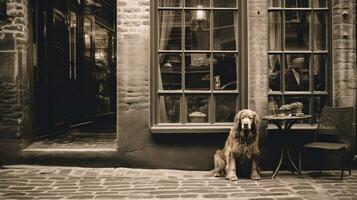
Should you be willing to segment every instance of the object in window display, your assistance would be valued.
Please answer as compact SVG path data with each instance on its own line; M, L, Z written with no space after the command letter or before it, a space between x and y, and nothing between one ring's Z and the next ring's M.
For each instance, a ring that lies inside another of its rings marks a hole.
M237 88L237 54L231 53L215 53L214 56L214 62L213 76L215 77L219 76L220 88L216 87L213 89L218 90L236 90Z
M279 108L278 102L273 96L269 96L268 105L268 113L266 114L271 115L277 115L278 113L278 106Z
M281 50L282 46L282 28L281 17L281 13L280 11L278 12L269 12L268 17L269 15L269 24L268 28L269 40L269 50L273 51L276 50Z
M315 122L319 121L319 117L323 107L327 105L328 105L328 100L327 96L315 96L313 99L313 118L314 122Z
M185 7L200 7L198 6L205 7L210 7L210 0L185 0Z
M203 123L208 122L208 108L209 96L207 95L187 95L187 104L188 122L191 123Z
M237 43L236 39L238 35L238 29L237 31L238 23L238 18L234 16L236 16L234 11L214 11L214 28L213 26L214 34L213 32L214 38L214 45L213 45L215 50L236 50L237 48Z
M159 105L160 113L160 122L163 123L179 123L180 119L180 96L176 95L168 95L166 96L161 96L159 97L160 101L160 107Z
M185 11L185 22L186 26L185 31L185 49L190 50L209 50L210 48L210 11L201 11L205 13L206 19L207 20L197 20L197 12L196 10L192 10L190 11Z
M314 34L313 39L314 50L326 50L327 48L327 37L328 31L326 31L327 29L327 12L323 11L315 11L313 15L314 17Z
M213 0L213 3L214 7L220 7L224 8L223 7L227 8L230 7L228 8L236 7L236 0L223 0L225 1L219 0Z
M306 11L285 11L285 50L308 50L310 49L309 42L309 38L310 32L309 28L310 24L310 13Z
M177 50L181 49L181 11L165 10L163 11L159 11L159 25L160 23L159 30L159 50Z
M185 66L186 64L185 73L185 81L186 89L191 90L209 90L210 88L210 56L209 54L201 53L186 53L185 56Z
M180 1L176 0L159 0L159 7L181 7L181 0Z
M236 113L236 103L237 95L233 94L229 95L223 95L220 94L215 96L215 103L216 101L215 110L216 122L233 122L234 117Z
M282 1L280 0L268 0L268 3L269 7L282 7Z
M281 56L279 55L269 55L269 90L274 91L280 91L281 89L281 84L280 80L281 74Z
M305 57L298 55L293 54L291 55L286 55L286 60L285 81L285 90L288 91L308 91L309 89L309 59L304 60L306 59L304 58L310 58L306 56Z
M288 8L305 8L310 6L310 0L285 0L285 7Z
M159 60L160 64L159 73L158 85L158 89L163 90L177 90L181 89L181 79L182 75L181 68L181 54L175 53L161 53L163 54L159 54Z

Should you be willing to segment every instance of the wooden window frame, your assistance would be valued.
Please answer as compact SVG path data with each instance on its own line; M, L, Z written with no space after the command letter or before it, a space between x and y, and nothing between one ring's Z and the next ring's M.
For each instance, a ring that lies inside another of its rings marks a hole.
M331 30L332 24L332 0L327 0L326 7L318 8L313 7L313 0L309 0L309 7L302 7L290 8L292 7L285 8L285 1L281 1L281 7L268 7L268 14L272 12L279 12L281 15L281 23L282 39L281 50L268 50L268 60L270 55L279 55L281 58L280 86L280 91L269 91L268 94L269 97L279 97L283 106L285 103L285 97L293 96L306 97L310 98L309 101L309 114L313 114L314 108L314 97L326 97L326 106L331 105L332 95L332 79L333 81L332 72L332 34ZM300 51L302 50L285 50L285 11L304 11L309 12L310 16L309 35L309 42L311 43L308 50ZM286 54L307 54L310 56L309 73L309 91L285 91L285 81L284 74L286 67L285 58ZM326 50L316 50L313 43L314 31L314 21L313 12L325 11L327 15L327 25ZM326 66L327 68L325 72L325 91L315 91L314 86L313 76L312 70L311 61L315 55L325 55L327 59L326 60ZM311 125L316 122L315 116L308 121Z
M247 36L247 2L242 0L236 0L236 8L217 8L213 7L213 0L209 0L211 7L201 9L210 11L210 49L201 51L195 50L185 50L184 28L181 35L182 46L181 50L158 50L159 40L158 35L159 20L158 18L160 10L178 10L182 11L181 27L184 27L185 11L196 9L191 7L184 7L185 0L181 0L182 4L181 7L170 8L157 6L159 0L151 1L151 25L150 56L151 61L150 82L150 110L150 133L227 133L233 124L233 122L219 122L215 123L215 101L214 95L221 94L237 94L236 105L236 111L247 107L248 97L248 88L246 82L248 76L247 61L247 47L248 43ZM208 53L212 56L217 53L231 53L238 54L237 64L237 80L238 84L236 90L214 90L212 81L213 77L213 65L212 58L210 60L210 90L185 90L185 81L182 77L182 86L181 90L158 90L158 85L157 81L158 75L158 57L159 53L182 53L181 72L183 76L185 70L184 53L197 53ZM213 10L226 11L235 11L238 18L238 35L236 38L238 45L236 50L213 50ZM187 123L187 107L186 94L209 95L208 122L204 123ZM176 94L181 95L180 100L180 123L159 123L160 116L159 109L159 95Z

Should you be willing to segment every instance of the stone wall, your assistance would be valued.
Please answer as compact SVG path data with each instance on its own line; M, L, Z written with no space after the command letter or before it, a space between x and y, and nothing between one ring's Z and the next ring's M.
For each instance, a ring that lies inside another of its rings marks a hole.
M0 139L5 145L1 145L0 151L6 148L11 143L9 140L13 141L17 138L22 138L24 133L24 122L27 115L28 116L29 109L28 105L29 89L27 69L27 61L28 19L27 0L7 0L7 15L10 16L9 20L0 22ZM5 155L5 152L0 154Z
M356 80L356 11L356 0L333 0L332 3L332 50L333 54L332 61L334 85L333 89L334 103L337 106L356 106L356 87L357 89Z

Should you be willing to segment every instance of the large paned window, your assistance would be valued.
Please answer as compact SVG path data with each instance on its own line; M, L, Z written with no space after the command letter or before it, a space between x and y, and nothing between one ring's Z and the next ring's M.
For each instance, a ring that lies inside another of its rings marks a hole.
M155 28L156 37L153 76L155 108L154 124L215 124L232 122L236 111L240 108L239 91L240 46L239 0L155 0L155 15L156 19Z
M329 43L329 17L328 0L269 0L269 56L269 107L268 111L271 115L282 105L294 102L300 102L304 104L303 112L314 116L312 120L316 119L317 113L320 113L322 107L328 103L330 86L329 85L330 68Z

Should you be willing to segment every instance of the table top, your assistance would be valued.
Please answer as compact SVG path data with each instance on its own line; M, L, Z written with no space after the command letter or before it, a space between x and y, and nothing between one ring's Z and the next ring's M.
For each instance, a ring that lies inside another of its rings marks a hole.
M290 115L286 116L270 115L268 116L264 116L263 119L270 120L300 120L307 119L312 117L312 115L308 115L296 116L292 116Z

